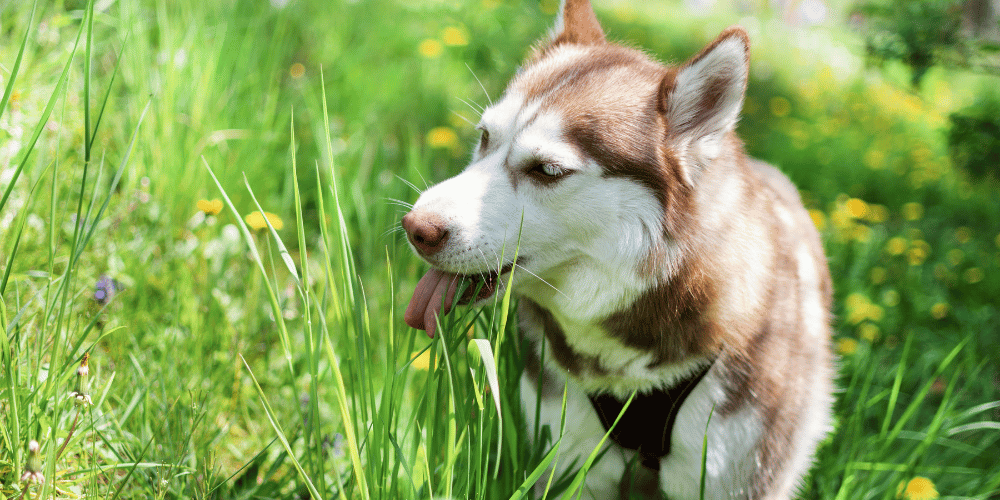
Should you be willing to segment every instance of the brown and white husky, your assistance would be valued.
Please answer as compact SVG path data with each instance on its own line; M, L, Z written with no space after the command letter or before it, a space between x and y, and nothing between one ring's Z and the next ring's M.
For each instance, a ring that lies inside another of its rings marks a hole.
M519 299L519 323L529 351L520 390L531 426L536 416L562 439L560 464L583 464L632 394L636 395L613 432L608 451L587 476L585 497L603 500L639 493L655 499L664 493L672 500L697 499L704 466L707 499L786 499L792 496L831 423L832 379L829 320L831 283L820 239L791 181L773 167L748 157L735 133L748 79L749 39L743 28L731 27L681 67L664 66L637 50L607 42L588 0L564 0L551 35L537 46L498 102L486 109L478 126L482 136L465 171L426 190L401 222L414 249L432 268L418 284L405 315L407 324L434 334L437 315L447 313L460 280L480 284L478 296L468 292L459 302L480 302L505 288L508 274L514 267L513 292ZM565 428L560 428L563 387L569 387Z

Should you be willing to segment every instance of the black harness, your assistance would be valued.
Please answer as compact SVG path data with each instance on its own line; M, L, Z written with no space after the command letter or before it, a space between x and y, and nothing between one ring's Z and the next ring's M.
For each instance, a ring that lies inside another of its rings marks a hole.
M679 411L685 400L707 373L712 365L711 363L667 389L660 389L647 393L637 393L615 428L611 428L627 402L609 394L591 395L590 400L606 430L611 429L610 437L618 444L624 448L638 451L642 465L657 472L660 467L660 459L670 453L672 429Z

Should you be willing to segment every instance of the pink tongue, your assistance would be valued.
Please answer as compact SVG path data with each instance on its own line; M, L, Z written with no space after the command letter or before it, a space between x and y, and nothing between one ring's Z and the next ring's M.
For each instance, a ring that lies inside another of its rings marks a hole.
M458 275L432 268L421 278L416 287L404 315L405 322L410 326L417 329L426 330L429 337L433 338L436 328L436 316L449 313L459 281Z

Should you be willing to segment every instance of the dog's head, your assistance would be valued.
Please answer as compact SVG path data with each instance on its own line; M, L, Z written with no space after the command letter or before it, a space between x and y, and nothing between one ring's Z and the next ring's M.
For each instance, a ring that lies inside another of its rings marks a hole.
M418 286L405 317L410 326L432 330L442 302L451 302L459 276L471 277L483 285L478 297L464 296L465 302L486 298L505 284L501 277L516 266L514 288L541 303L572 302L564 313L582 318L607 314L669 273L691 224L692 196L704 171L724 152L741 110L748 70L748 38L741 28L730 28L681 67L664 67L639 51L607 42L588 0L565 0L550 37L538 45L499 100L485 110L477 127L482 132L467 168L460 174L426 190L401 222L415 251L434 268Z

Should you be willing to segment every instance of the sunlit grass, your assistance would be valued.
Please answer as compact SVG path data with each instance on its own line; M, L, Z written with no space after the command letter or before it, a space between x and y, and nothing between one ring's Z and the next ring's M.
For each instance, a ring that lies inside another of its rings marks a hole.
M549 499L567 496L578 477L548 477L544 466L563 459L548 429L527 429L518 408L519 341L502 303L445 317L434 341L405 326L399 317L422 267L394 228L419 189L459 170L481 105L496 97L532 42L549 27L552 3L298 2L283 8L241 0L210 3L164 1L102 3L92 17L86 3L5 5L0 26L0 267L0 374L0 492L10 498L290 498L531 498L535 480L549 482ZM825 442L803 490L803 498L987 497L1000 489L997 354L1000 350L1000 219L995 185L969 179L951 167L941 129L946 112L962 104L946 84L951 75L931 73L922 96L900 89L877 73L843 73L830 53L802 44L778 22L762 20L755 37L754 68L741 131L752 154L776 163L796 181L825 239L836 289L836 346L841 357L836 432ZM695 20L677 9L627 3L599 13L609 32L675 61L688 56L734 18L724 15Z

